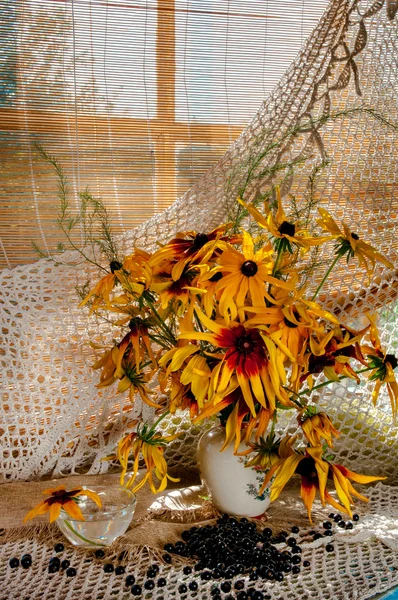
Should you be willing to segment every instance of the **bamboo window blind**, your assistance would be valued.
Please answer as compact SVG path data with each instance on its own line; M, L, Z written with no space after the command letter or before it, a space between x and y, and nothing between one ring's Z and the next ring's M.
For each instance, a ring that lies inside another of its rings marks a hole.
M31 242L51 251L61 239L56 223L57 211L56 180L51 169L35 149L35 141L58 159L70 182L70 199L73 210L79 211L78 192L88 187L91 193L101 198L113 214L113 225L116 233L132 228L164 209L185 192L206 169L215 164L249 121L294 58L324 10L326 2L318 0L43 0L0 0L0 267L9 268L38 259Z

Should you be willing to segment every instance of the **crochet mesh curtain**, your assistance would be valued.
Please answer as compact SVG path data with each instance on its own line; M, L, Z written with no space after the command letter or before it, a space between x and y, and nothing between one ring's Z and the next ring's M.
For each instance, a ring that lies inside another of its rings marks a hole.
M332 0L302 51L238 139L215 166L206 172L188 191L168 209L118 239L125 250L134 244L149 249L181 230L209 230L225 220L229 207L236 201L237 189L247 174L248 163L275 140L285 137L285 142L264 160L252 178L248 198L279 181L286 204L292 195L305 203L309 193L309 178L320 165L316 193L323 206L348 223L359 235L380 248L395 265L397 256L397 214L398 166L396 159L398 133L374 113L398 125L398 49L397 2L385 0ZM150 411L137 400L132 411L127 400L108 389L99 393L95 387L97 375L90 368L94 358L88 340L106 341L113 335L108 326L88 319L86 311L77 309L76 284L85 280L88 270L84 265L72 269L40 260L32 264L3 270L0 275L0 348L2 401L0 407L0 475L4 480L37 478L51 473L59 476L89 466L93 473L107 468L101 458L110 453L131 419L141 413L150 418ZM314 399L327 408L339 430L345 433L335 447L347 466L389 476L389 483L397 483L398 433L387 397L382 395L376 408L370 401L370 388L336 384ZM378 266L370 286L364 273L351 266L337 271L329 282L323 302L329 309L337 307L344 322L358 325L359 308L379 311L383 344L396 353L398 320L396 305L397 273ZM171 449L170 462L178 466L184 443L184 464L194 461L194 432L188 430L185 439ZM281 162L298 162L294 172L272 175L272 166ZM184 416L180 414L168 427L185 426ZM72 251L64 258L78 262ZM280 425L287 428L294 425L287 421ZM294 129L296 136L285 135ZM321 118L332 113L333 119Z

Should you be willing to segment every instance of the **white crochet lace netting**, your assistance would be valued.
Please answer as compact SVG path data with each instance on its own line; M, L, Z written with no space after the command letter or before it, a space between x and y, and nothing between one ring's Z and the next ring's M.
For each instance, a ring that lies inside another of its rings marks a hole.
M299 575L286 575L283 583L260 580L252 582L247 576L238 575L231 580L233 593L236 580L244 580L244 590L254 586L272 600L363 600L398 584L398 532L397 528L398 512L398 488L379 484L370 490L370 504L366 506L359 522L352 531L337 531L333 539L334 553L327 553L324 548L330 541L331 537L324 537L314 541L308 533L311 527L295 521L300 527L299 542L302 549L302 560L310 561L310 566L302 568ZM116 566L120 549L109 550L103 560L93 559L91 553L66 547L60 559L68 559L77 572L76 578L68 578L61 572L52 575L48 574L48 561L54 554L53 547L55 542L64 540L59 535L55 538L47 533L45 539L27 539L15 532L14 538L0 546L0 576L2 583L0 600L20 600L24 598L54 600L92 600L123 599L132 598L130 588L125 585L125 576L105 573L103 569L104 562L111 562ZM186 600L209 600L214 581L201 581L196 573L189 575L183 574L183 564L161 565L158 577L166 577L166 586L143 593L140 598L163 600L182 598ZM130 553L126 545L125 558L122 563L126 568L126 574L133 574L138 584L143 584L147 567L154 562L144 548L138 560L135 550L129 559ZM287 505L279 501L272 506L269 525L276 531L280 531L292 523L283 511L291 515L299 501L298 496L290 496L291 502ZM20 557L25 553L32 554L32 567L27 570L10 568L8 564L10 557ZM188 584L193 579L199 583L198 591L181 594L177 590L182 583ZM214 521L202 521L202 524L214 523Z
M278 179L269 172L275 164L308 158L294 169L294 177L285 176L281 183L285 204L291 195L305 199L309 192L308 176L327 158L328 163L318 177L316 192L323 206L353 226L360 236L376 245L395 263L397 243L396 239L398 172L396 153L398 134L365 109L339 118L336 113L359 107L370 108L398 125L398 30L393 1L333 0L299 56L241 136L215 168L211 169L188 193L163 214L155 217L122 240L125 247L153 248L155 241L165 241L177 231L193 229L207 231L226 220L228 206L236 201L237 190L247 173L248 163L272 142L293 129L297 129L295 137L287 136L283 145L270 152L253 174L247 199ZM40 478L44 475L74 473L90 465L91 472L106 471L108 464L100 459L112 451L131 419L142 413L145 418L151 418L151 412L137 400L132 411L128 401L113 390L98 391L95 387L98 375L90 367L94 359L88 339L105 340L113 335L107 323L96 323L79 307L74 285L85 280L87 270L60 266L41 260L34 264L3 271L0 275L0 295L1 311L0 347L2 402L0 408L0 475L4 480ZM391 483L397 483L398 430L392 419L388 400L382 395L375 409L370 402L370 388L335 385L319 398L344 434L336 450L346 465L374 474L385 473ZM397 315L395 309L396 273L378 266L370 289L365 275L352 262L349 269L336 271L328 289L334 291L325 302L333 309L338 301L341 316L351 324L358 308L380 308L383 344L393 353L397 348ZM187 427L187 436L172 448L169 457L173 465L194 463L196 431L190 430L184 415L175 415L168 427ZM318 119L329 113L336 117L324 123ZM77 258L70 252L68 261Z

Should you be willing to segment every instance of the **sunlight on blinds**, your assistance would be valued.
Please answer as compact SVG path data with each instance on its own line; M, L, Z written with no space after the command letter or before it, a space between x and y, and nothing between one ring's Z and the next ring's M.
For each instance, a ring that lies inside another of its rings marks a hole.
M324 10L324 4L318 0L217 0L114 0L0 0L1 67L0 72L0 158L2 173L0 184L0 267L11 267L38 259L31 242L49 251L62 241L57 225L57 183L53 172L34 147L36 142L58 159L68 177L72 212L80 209L79 192L87 187L93 194L101 197L112 212L115 232L122 232L134 227L165 208L190 188L193 182L218 161L251 118L294 58Z

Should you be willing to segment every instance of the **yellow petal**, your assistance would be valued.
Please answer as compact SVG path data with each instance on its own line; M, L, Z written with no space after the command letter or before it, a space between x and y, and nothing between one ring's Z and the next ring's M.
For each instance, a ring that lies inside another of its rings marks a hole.
M37 516L44 514L48 511L49 511L50 507L47 501L48 500L42 500L37 506L27 513L23 520L24 523L29 520L33 519L36 515Z
M101 499L98 494L91 490L84 489L81 493L80 491L76 496L80 495L84 495L88 497L95 502L96 505L100 508L102 508L102 504Z
M85 520L81 510L77 503L72 500L65 502L62 507L64 511L68 513L73 519L83 521Z
M54 522L59 516L60 514L61 508L61 504L59 503L53 503L50 507L50 523Z
M283 464L278 473L272 485L270 499L272 503L278 496L279 496L287 482L289 481L294 474L297 467L300 462L304 457L298 454L295 454L285 459Z

